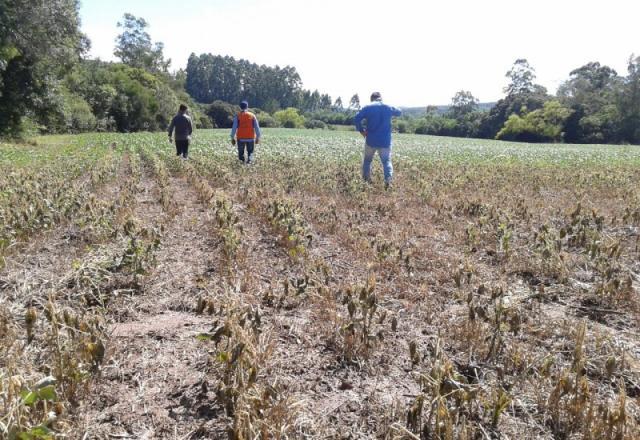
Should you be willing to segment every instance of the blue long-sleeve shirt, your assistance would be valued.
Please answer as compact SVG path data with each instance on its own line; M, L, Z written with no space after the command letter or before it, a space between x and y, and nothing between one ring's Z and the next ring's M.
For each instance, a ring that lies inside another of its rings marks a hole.
M236 132L238 128L238 116L237 113L234 117L233 122L231 133L230 135L231 139L234 139L236 135ZM260 139L261 135L259 124L257 117L253 117L253 127L255 132L256 138L256 139ZM243 139L241 138L237 140L240 141L252 141L255 139Z
M364 131L362 124L363 119L367 121L366 134L366 145L376 148L387 148L391 146L391 117L401 115L401 110L385 104L380 101L375 101L360 110L354 119L356 130L360 132Z

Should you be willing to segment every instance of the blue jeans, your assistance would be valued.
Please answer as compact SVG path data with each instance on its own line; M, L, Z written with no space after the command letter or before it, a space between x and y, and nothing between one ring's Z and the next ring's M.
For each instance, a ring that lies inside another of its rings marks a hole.
M384 179L386 183L390 183L393 176L393 168L391 160L391 147L385 148L376 148L365 145L364 154L364 158L362 166L362 176L365 181L370 181L371 166L375 154L377 151L384 170Z

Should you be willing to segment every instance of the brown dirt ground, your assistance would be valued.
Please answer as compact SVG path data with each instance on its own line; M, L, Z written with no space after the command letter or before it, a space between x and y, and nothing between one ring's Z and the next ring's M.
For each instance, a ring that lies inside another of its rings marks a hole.
M107 359L93 385L89 396L76 411L78 430L70 437L81 439L153 439L225 438L228 421L212 390L216 379L211 373L212 346L196 337L211 330L215 318L194 313L198 297L232 295L240 303L257 305L263 312L264 328L275 347L262 379L276 381L300 404L301 422L311 438L382 438L390 424L404 420L406 408L419 391L408 355L407 340L415 341L422 352L431 352L441 329L462 326L467 312L450 280L450 272L469 256L456 249L460 239L432 211L414 198L374 191L370 205L391 206L387 212L375 213L360 228L360 238L344 232L351 221L349 199L325 200L300 194L292 196L305 207L315 240L306 259L291 258L263 216L248 209L239 195L229 194L244 227L239 259L229 271L221 256L221 243L214 231L210 215L184 177L172 177L170 183L177 209L174 217L164 212L158 202L157 187L150 175L142 178L134 213L144 227L166 226L156 266L137 294L120 296L109 307ZM364 282L374 272L381 305L400 322L396 334L385 326L385 339L366 362L344 362L330 340L336 331L330 310L314 288L280 308L264 303L262 297L268 291L281 292L282 281L316 273L321 263L330 268L327 286L335 291ZM0 276L2 292L16 298L55 287L63 269L86 252L86 243L75 243L63 226L26 245ZM507 296L511 301L521 301L530 314L530 325L539 327L541 336L521 336L532 352L562 349L562 339L570 331L567 316L592 318L573 302L534 303L527 297L532 291L520 276L506 273L481 254L472 261L483 279L504 281L514 286ZM631 355L629 361L639 367L640 349L638 322L628 322L631 315L620 317L590 323L589 338L599 333L615 336ZM382 235L412 251L414 269L412 275L390 270L367 243ZM505 416L501 431L507 438L518 438L524 424L535 422L527 415ZM319 208L335 201L338 215L335 225L318 220ZM512 384L523 389L521 398L513 403L512 414L525 412L536 396L526 394L524 384ZM467 347L446 346L453 360L464 366ZM385 226L401 216L405 224L402 237ZM488 365L479 365L487 381L496 381L500 373ZM565 329L555 339L552 335L555 329Z

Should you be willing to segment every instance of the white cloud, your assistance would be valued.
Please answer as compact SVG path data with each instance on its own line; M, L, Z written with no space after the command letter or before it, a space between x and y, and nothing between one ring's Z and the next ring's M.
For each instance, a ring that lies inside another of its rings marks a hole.
M485 102L500 98L505 81L504 75L516 58L526 58L536 68L539 82L553 91L568 75L570 71L590 61L599 61L625 73L626 61L633 51L639 52L636 21L640 13L640 3L621 0L598 1L548 0L529 1L485 0L420 1L416 0L328 0L312 2L290 0L174 1L159 0L118 1L106 2L85 0L82 5L83 28L93 42L93 55L110 60L117 32L116 23L126 11L144 17L150 24L149 32L154 40L165 43L165 55L173 59L173 68L184 67L190 52L230 55L269 65L292 65L297 68L307 88L316 89L347 101L357 91L364 100L374 90L380 90L388 102L399 105L446 104L457 90L466 89Z

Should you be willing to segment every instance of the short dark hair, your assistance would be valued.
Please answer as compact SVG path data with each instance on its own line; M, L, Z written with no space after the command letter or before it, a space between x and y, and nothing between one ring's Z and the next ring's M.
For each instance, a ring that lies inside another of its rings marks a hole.
M240 107L242 110L246 110L248 107L248 102L245 100L243 100L242 102L241 100Z
M371 95L370 100L373 102L381 99L381 93L379 92L373 92Z
M180 104L179 109L179 111L183 112L187 111L188 107L184 104Z

